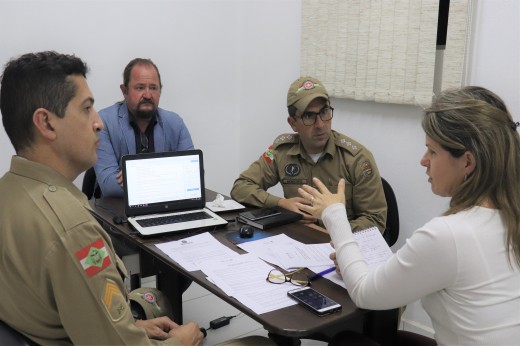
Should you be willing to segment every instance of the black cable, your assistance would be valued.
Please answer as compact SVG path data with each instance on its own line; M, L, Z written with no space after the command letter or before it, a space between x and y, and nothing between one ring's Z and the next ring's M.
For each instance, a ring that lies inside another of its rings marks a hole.
M232 319L238 316L238 313L237 315L231 316L223 316L214 320L210 321L210 327L205 329L208 330L214 329L212 330L218 329L224 326L229 325L231 319Z

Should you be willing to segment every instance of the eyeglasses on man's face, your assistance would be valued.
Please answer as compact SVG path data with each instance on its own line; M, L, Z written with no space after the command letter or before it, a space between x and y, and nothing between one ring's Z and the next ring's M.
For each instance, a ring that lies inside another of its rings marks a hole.
M308 111L303 113L301 116L295 116L295 118L301 118L303 122L303 124L307 126L311 126L315 124L318 114L322 121L329 121L333 118L333 114L334 108L329 106L325 106L318 112L312 112Z
M307 275L302 272L305 268L299 268L299 269L286 273L276 269L271 270L268 274L266 279L269 283L278 284L282 284L288 282L294 285L299 286L310 286L310 281Z

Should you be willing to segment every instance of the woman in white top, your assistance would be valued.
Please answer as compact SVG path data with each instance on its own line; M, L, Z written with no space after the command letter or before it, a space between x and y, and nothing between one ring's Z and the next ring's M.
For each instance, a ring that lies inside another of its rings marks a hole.
M302 210L322 219L332 238L336 253L331 256L344 280L349 294L358 307L375 310L396 308L420 299L433 324L436 343L444 345L512 345L520 343L520 138L515 123L503 102L498 96L480 86L444 91L425 112L422 126L426 134L426 151L420 163L424 167L433 193L451 198L449 209L442 216L435 218L416 231L387 262L371 272L362 258L357 244L352 235L343 203L344 180L339 183L337 194L331 194L318 179L312 180L318 189L305 185L299 194L310 201L309 205L299 204Z

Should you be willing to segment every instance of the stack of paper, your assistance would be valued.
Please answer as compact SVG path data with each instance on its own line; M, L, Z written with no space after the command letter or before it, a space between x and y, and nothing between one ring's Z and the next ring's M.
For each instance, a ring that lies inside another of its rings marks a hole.
M254 255L250 254L245 254L228 260L214 261L207 261L201 264L202 271L207 275L209 280L215 284L227 294L233 297L258 314L264 313L279 309L296 304L296 302L287 296L287 291L295 288L295 286L289 283L283 284L274 284L267 282L266 278L273 267L263 261Z
M271 263L287 270L306 267L317 273L334 265L333 261L329 257L334 250L329 243L317 244L304 244L283 234L273 236L239 244L249 254L240 255L218 241L209 233L203 233L189 238L155 245L188 271L201 270L207 275L208 279L230 296L235 298L259 315L264 313L296 304L296 302L287 296L287 291L296 288L291 283L273 284L266 281L269 272L273 267ZM393 254L376 227L354 233L355 238L368 265L372 269L384 262ZM334 271L322 276L344 287L345 286L340 276Z

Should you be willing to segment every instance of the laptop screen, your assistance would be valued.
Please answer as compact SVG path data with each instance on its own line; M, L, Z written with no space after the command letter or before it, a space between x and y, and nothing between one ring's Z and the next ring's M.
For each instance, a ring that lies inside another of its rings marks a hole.
M203 208L205 203L205 195L203 161L201 150L191 150L187 151L129 155L123 157L122 161L124 181L125 203L125 213L129 216L186 210L197 208Z

